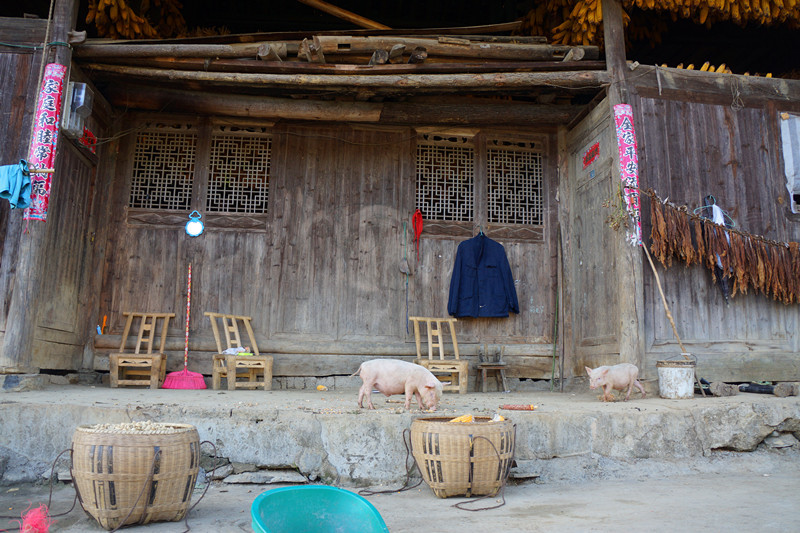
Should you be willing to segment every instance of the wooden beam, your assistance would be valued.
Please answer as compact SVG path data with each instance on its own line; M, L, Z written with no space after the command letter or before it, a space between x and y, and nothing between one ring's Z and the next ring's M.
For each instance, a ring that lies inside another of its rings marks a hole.
M441 103L399 102L371 103L365 102L319 101L181 90L159 87L110 85L104 94L114 106L125 108L164 112L190 113L253 118L394 124L509 125L564 124L579 113L580 106L527 104L519 103L488 103L484 101L460 103L449 102Z
M328 3L321 0L297 0L299 2L354 24L357 26L369 29L392 29L389 27L351 12Z
M80 59L92 59L128 57L183 57L206 58L257 58L260 47L265 44L274 44L270 42L224 44L117 44L113 43L99 44L92 42L74 46L74 57Z
M375 123L380 120L381 108L371 104L359 102L346 102L275 98L261 96L234 94L225 94L164 88L165 87L110 85L104 94L114 106L154 111L190 113L241 117L319 121L334 121Z
M628 242L621 230L616 236L616 289L619 308L619 361L635 364L639 367L643 376L649 375L649 370L643 367L645 351L644 284L642 253L639 245L631 246ZM604 17L604 37L608 70L613 82L608 90L608 98L612 113L605 119L614 124L614 106L628 102L628 88L626 77L629 71L626 63L622 6L620 0L601 0ZM620 184L620 155L616 148L611 150L613 164L612 179L615 184ZM607 283L613 283L613 276L608 276Z
M521 60L533 61L561 59L571 50L583 50L585 59L598 59L600 49L596 46L585 46L575 47L562 45L477 42L461 39L457 42L450 39L414 37L372 37L316 35L325 53L354 54L372 53L376 49L389 50L397 44L403 44L406 48L423 47L433 56L464 57L486 59Z
M43 19L20 18L16 17L0 17L0 43L8 43L20 45L24 44L31 45L41 45L44 40L47 26L47 20ZM7 52L12 50L16 53L33 53L34 49L28 49L16 47L11 47L6 44L0 44L0 51Z
M629 84L636 87L637 93L641 96L649 98L677 99L688 101L721 105L730 105L733 92L737 93L743 105L747 107L762 107L767 100L780 102L784 105L800 105L800 80L706 72L691 70L638 65L631 75Z
M606 71L551 72L455 74L387 75L332 75L251 74L169 70L101 64L86 64L83 68L96 76L104 74L132 79L145 79L164 82L175 81L190 82L205 82L210 84L267 89L267 88L294 89L298 88L324 90L338 89L346 92L358 89L390 89L397 92L411 93L421 91L455 92L473 90L526 90L538 87L557 87L565 89L586 90L598 89L609 83L609 77Z
M445 63L391 64L370 66L365 64L319 64L296 61L287 61L279 63L267 62L265 56L262 61L247 59L216 59L210 60L199 58L164 58L107 58L104 63L130 66L176 70L242 73L306 74L348 75L357 74L438 74L502 72L542 72L596 70L605 70L605 63L601 61L584 61L566 64L562 61L489 61L477 63L449 62ZM274 50L274 42L269 48Z

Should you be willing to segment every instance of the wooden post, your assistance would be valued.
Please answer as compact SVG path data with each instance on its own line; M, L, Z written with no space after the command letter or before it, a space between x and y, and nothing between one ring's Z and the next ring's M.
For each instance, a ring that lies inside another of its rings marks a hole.
M640 370L640 376L647 377L649 369L643 368L645 351L643 269L641 254L636 246L631 246L621 236L617 241L617 291L620 311L619 338L620 361L636 364ZM615 105L628 102L627 72L622 11L620 0L602 0L604 35L606 51L606 61L611 80L608 92L609 103L612 110ZM619 184L619 156L616 147L612 149L614 172ZM614 120L612 115L607 120Z
M39 370L33 366L33 348L38 320L40 285L47 275L47 265L44 259L48 226L52 226L49 231L55 231L57 222L48 222L29 221L26 232L20 235L19 253L16 259L16 273L9 304L6 326L0 358L0 373L35 373ZM78 2L74 0L55 0L51 33L49 38L50 42L67 42L68 32L73 29L77 18ZM43 54L52 54L51 62L69 66L71 55L69 48L59 46L45 49ZM58 168L59 152L54 167ZM40 87L32 89L38 94ZM25 129L25 135L29 133L30 129ZM57 202L57 197L50 200ZM29 116L34 119L32 111Z

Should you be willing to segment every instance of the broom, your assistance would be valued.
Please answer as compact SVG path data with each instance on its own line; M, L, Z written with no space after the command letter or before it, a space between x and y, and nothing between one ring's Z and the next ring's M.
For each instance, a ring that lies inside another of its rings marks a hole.
M169 389L203 389L207 388L204 380L202 374L188 371L187 367L188 363L188 348L191 294L191 262L188 268L187 298L185 331L184 370L170 373L165 378L162 388Z

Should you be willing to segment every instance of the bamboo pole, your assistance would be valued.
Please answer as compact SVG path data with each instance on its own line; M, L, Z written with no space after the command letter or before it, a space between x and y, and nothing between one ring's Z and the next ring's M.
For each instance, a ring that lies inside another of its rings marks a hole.
M675 336L678 342L682 352L681 354L687 362L691 360L687 355L687 351L680 338L676 326L665 297L661 283L651 256L647 247L643 242L640 247L644 250L656 280L659 291L666 314L669 320ZM706 394L704 389L703 389L695 370L694 377L695 381L700 389L701 393L705 398Z
M371 20L365 17L356 14L328 3L321 0L297 0L299 2L327 13L361 27L371 29L391 29L390 27Z

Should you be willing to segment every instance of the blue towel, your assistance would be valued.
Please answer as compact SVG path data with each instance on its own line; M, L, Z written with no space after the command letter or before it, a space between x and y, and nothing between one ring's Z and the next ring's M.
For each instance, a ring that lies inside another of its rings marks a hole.
M20 160L19 164L0 166L0 198L4 198L8 199L12 208L26 208L30 206L31 202L31 183L26 160Z

